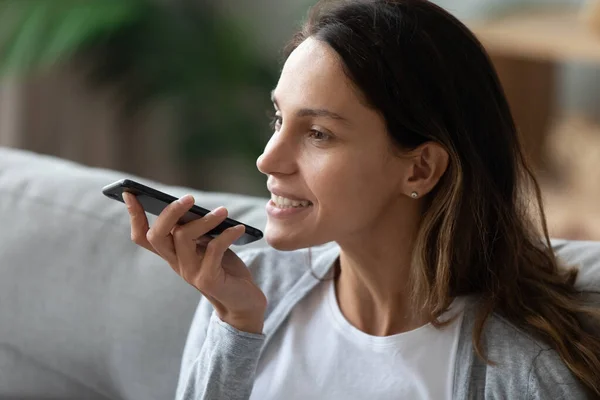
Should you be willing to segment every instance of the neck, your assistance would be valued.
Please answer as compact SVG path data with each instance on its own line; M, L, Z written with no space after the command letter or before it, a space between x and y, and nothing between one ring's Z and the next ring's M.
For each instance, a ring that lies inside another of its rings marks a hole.
M371 335L386 336L415 329L428 322L427 313L415 310L410 301L409 278L414 237L418 224L416 220L414 224L394 224L386 229L373 229L369 235L361 235L361 239L338 242L340 246L339 273L336 277L336 294L340 308L346 319L357 328ZM393 217L385 220L398 220ZM369 240L365 241L366 236Z

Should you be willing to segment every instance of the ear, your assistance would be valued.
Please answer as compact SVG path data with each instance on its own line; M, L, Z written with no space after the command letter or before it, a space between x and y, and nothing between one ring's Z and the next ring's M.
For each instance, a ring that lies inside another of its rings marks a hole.
M423 144L409 152L409 172L406 177L403 187L403 191L407 196L415 198L420 198L426 195L435 187L446 170L449 162L449 155L445 148L438 143L430 141Z

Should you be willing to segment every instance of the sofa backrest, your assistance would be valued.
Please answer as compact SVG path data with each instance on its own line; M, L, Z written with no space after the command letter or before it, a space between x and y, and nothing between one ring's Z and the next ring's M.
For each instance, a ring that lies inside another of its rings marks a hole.
M123 204L110 200L101 194L102 186L127 176L113 171L87 168L67 161L0 147L0 398L123 399L169 399L174 395L183 347L191 319L199 298L197 291L183 281L158 257L130 242L128 215ZM264 200L235 195L208 193L163 185L132 177L178 196L189 192L195 195L198 204L208 208L226 205L232 217L259 228L264 228ZM248 246L264 246L264 240Z

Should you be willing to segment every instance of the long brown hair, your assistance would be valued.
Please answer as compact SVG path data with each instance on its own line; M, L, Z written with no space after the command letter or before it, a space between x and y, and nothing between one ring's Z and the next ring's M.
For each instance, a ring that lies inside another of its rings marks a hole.
M439 7L425 0L356 0L352 1L322 1L311 9L308 20L286 49L286 57L306 38L313 37L330 45L342 59L345 73L360 91L366 103L384 116L389 133L401 150L414 148L428 141L434 141L444 146L450 157L449 167L433 192L428 195L427 206L413 252L413 300L431 311L430 320L435 324L456 295L479 295L480 306L473 334L476 353L486 360L482 351L481 338L485 322L492 313L497 313L532 335L550 344L568 367L590 390L600 396L600 341L582 321L600 324L600 310L585 304L574 284L578 271L559 266L551 247L543 209L540 188L525 158L511 113L496 73L482 45L462 23ZM532 214L531 198L537 212Z

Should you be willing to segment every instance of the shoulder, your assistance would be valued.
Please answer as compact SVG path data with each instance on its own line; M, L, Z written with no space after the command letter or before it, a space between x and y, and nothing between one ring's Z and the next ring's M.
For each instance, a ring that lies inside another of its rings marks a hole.
M557 399L588 399L587 390L583 384L572 373L555 350L551 349L544 349L539 351L532 363L529 375L528 392L530 398L539 399L544 399L548 398Z
M480 375L468 377L474 382L479 382L481 387L472 389L480 393L485 393L485 398L495 398L501 393L501 398L538 399L586 399L585 389L581 382L575 377L559 356L557 352L544 342L536 339L501 316L494 314L486 321L482 336L482 347L491 364L487 364L479 359L474 354L470 354L472 363L471 374ZM467 335L470 339L475 318L475 309L473 307L465 311L465 319L463 332L463 336Z

